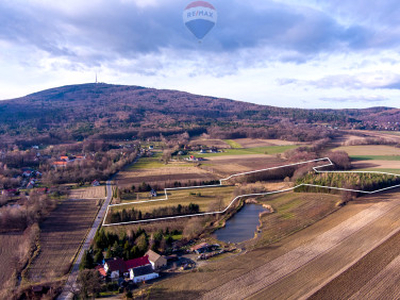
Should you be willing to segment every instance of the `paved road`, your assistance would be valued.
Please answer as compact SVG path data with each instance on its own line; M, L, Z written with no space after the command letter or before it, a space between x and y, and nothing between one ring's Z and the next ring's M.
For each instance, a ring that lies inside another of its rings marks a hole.
M73 298L73 295L70 289L75 286L79 271L79 265L83 256L85 250L89 249L91 242L95 235L97 230L101 224L104 217L105 217L105 213L107 208L110 203L112 196L112 187L111 180L106 182L107 192L107 197L102 206L95 220L89 233L86 238L75 262L70 273L67 281L63 291L58 298L60 300L69 300Z

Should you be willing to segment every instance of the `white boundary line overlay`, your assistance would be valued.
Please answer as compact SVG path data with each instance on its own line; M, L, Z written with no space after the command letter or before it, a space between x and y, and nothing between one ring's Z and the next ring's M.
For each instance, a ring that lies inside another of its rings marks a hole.
M317 185L304 183L290 188L268 192L247 194L236 196L229 204L226 208L221 211L209 212L176 216L149 219L123 222L113 223L105 223L109 212L110 207L122 206L136 204L154 202L165 201L169 200L167 192L175 190L195 189L224 187L223 182L239 176L249 175L277 169L314 163L323 161L327 161L328 163L320 166L312 167L313 171L318 174L327 173L347 173L370 174L392 175L390 176L400 177L400 175L394 173L375 171L321 171L318 169L333 166L334 164L329 157L325 157L317 159L280 166L234 174L226 178L219 180L220 184L216 185L194 186L188 187L166 188L164 190L165 198L152 200L139 201L135 201L127 203L117 204L110 204L107 208L102 225L104 227L116 226L162 221L175 219L210 215L223 214L239 199L249 197L264 196L288 192L303 186L313 187L334 190L366 194L375 194L400 187L400 184L372 191L368 191L344 188Z

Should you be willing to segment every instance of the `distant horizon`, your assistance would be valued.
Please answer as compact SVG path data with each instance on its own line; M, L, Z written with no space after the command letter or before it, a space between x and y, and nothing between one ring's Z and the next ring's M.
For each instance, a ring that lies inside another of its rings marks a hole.
M23 95L5 99L0 99L0 101L10 101L21 98L27 97L31 95L54 89L61 88L69 86L88 85L92 84L93 85L100 84L120 86L134 86L146 88L150 89L163 90L167 90L181 92L201 96L217 98L225 99L234 101L245 102L262 106L268 106L282 108L288 108L310 110L328 109L335 110L358 109L386 108L395 109L400 109L400 107L391 106L379 105L360 107L307 107L286 106L282 106L266 104L248 101L240 99L234 99L226 97L221 97L213 95L205 94L200 94L188 91L175 89L171 88L159 88L146 86L135 84L110 83L99 81L97 82L91 82L77 83L67 84L51 87L46 88L39 90L35 90Z

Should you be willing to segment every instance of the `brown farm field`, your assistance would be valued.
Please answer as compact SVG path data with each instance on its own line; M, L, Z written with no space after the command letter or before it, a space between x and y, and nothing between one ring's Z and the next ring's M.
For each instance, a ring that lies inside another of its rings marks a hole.
M29 269L27 276L27 280L33 282L39 282L47 280L52 280L62 277L67 273L76 253L77 252L86 233L92 224L98 210L97 200L65 200L58 206L40 226L40 250L39 254L33 261Z
M105 192L105 186L98 186L96 187L89 187L74 189L70 191L69 197L73 199L97 199L104 198L106 197Z
M361 169L371 171L381 171L386 172L384 171L391 172L387 170L390 170L395 171L396 169L400 172L400 159L399 161L379 160L360 160L358 161L352 162L352 167L356 169Z
M378 145L361 145L359 146L344 146L333 149L333 151L343 151L347 152L350 156L396 156L400 155L400 148L392 147L394 146Z
M205 163L200 166L203 169L218 175L222 178L226 177L233 174L255 170L268 168L278 166L284 164L283 160L278 158L274 155L258 154L252 154L248 155L232 155L209 157Z
M19 261L21 260L21 258L27 255L30 248L29 240L24 233L15 233L11 234L0 234L0 299L7 299L7 295L10 291L15 285L15 279L13 276Z
M262 147L273 146L282 146L300 144L298 143L289 141L273 139L256 139L246 138L242 138L240 139L233 139L233 141L237 143L243 147L244 148Z

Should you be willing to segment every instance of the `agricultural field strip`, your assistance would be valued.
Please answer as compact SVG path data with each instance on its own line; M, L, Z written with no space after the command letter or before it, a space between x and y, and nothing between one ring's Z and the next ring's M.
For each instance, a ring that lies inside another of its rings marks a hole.
M164 188L165 198L161 199L131 202L127 203L109 205L106 212L106 216L108 215L110 207L122 206L143 203L169 200L167 192L175 190L181 190L198 189L214 187L216 188L224 186L222 183L236 177L254 174L272 170L318 162L326 160L329 163L311 168L317 173L340 173L372 174L389 175L399 177L400 175L388 172L372 171L320 171L319 169L335 165L333 163L328 156L318 159L269 168L233 174L226 178L220 180L220 185L198 186L188 187L168 188ZM224 214L238 199L247 197L264 196L288 192L304 186L342 191L366 194L374 194L390 190L399 187L400 185L397 185L373 191L368 191L334 187L309 184L302 183L302 184L286 189L262 193L256 193L240 195L234 198L224 210L220 211L209 212L177 216L157 218L151 219L132 221L113 223L105 223L106 218L104 218L102 226L106 227L117 226L141 223L174 219L209 215Z
M361 260L371 252L369 251L365 253L360 257L358 257L349 263L347 264L334 274L325 280L320 284L306 294L301 296L298 300L305 300L309 298L329 283L347 270L356 263ZM392 265L397 265L400 261L400 255L390 264L384 269L375 277L363 287L364 290L367 285L370 285L368 289L377 285L373 284L370 283L378 280L379 283L385 277L381 276L386 272L391 271ZM399 233L400 228L396 228L387 235L381 240L380 240L378 244L374 246L372 250L377 248L388 240L395 235ZM354 296L351 298L354 299ZM357 298L360 299L362 298Z
M374 223L389 212L395 207L399 205L398 202L387 204L377 204L361 212L338 225L314 238L312 242L301 246L292 250L273 260L214 289L204 294L201 299L226 299L247 298L279 281L286 276L306 265L322 255L331 251L341 243L367 226ZM400 229L397 228L388 235L396 234ZM387 239L385 236L378 245Z
M398 272L400 264L400 255L387 266L356 293L349 298L353 300L358 299L376 299L385 295L385 293L387 290L387 285L396 287L398 286L397 281L398 283L399 277ZM397 298L399 295L397 293Z

